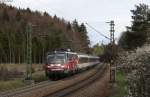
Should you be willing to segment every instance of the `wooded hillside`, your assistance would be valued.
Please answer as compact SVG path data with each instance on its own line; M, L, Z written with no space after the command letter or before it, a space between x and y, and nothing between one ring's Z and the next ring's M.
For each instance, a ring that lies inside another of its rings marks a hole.
M27 27L28 23L32 23L32 62L35 63L39 63L43 62L46 53L54 50L63 48L64 49L70 48L75 51L78 52L82 52L86 53L89 52L89 46L90 42L87 35L87 31L85 25L82 23L80 26L76 20L72 21L74 22L69 22L63 19L57 17L56 15L52 17L46 12L41 13L41 12L36 11L32 12L29 8L25 9L18 9L14 7L5 5L6 4L0 4L0 63L24 63L26 62L27 44Z

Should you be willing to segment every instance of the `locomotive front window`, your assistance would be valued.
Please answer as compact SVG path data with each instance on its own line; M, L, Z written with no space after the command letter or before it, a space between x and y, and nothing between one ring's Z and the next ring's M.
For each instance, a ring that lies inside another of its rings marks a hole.
M47 60L49 64L64 64L65 62L65 54L64 53L60 54L62 53L55 53L57 54L49 55L48 54Z

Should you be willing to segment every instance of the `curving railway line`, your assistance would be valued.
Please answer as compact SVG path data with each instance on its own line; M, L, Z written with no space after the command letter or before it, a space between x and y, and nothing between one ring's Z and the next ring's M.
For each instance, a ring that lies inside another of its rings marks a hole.
M91 84L92 83L93 83L101 77L105 71L107 67L107 65L101 65L103 66L98 66L96 69L98 70L90 76L80 81L69 86L55 92L47 95L45 96L42 97L65 97L73 93L78 91L83 88Z
M99 65L98 65L93 68L81 73L75 75L61 80L55 81L46 81L36 84L28 86L18 89L12 91L4 92L0 94L0 97L64 97L76 91L77 91L86 86L100 78L103 74L108 66L103 64Z
M20 88L8 91L0 93L0 97L15 97L19 95L22 95L23 97L24 94L39 88L52 84L56 83L54 82L48 81L45 81L35 84L27 86Z

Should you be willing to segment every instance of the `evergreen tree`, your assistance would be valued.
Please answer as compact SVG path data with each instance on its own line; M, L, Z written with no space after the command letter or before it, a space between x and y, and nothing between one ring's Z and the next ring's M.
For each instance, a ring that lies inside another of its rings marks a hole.
M74 20L72 26L73 24L73 29L76 33L77 32L79 31L79 25L76 19Z
M67 30L71 30L71 25L69 21L67 24Z
M82 23L79 28L79 32L83 32L87 33L86 27L85 27L84 23Z
M31 12L30 8L28 8L25 10L29 13L31 13Z
M86 50L89 50L89 47L88 47L90 43L89 39L87 35L87 30L85 25L83 24L85 23L82 23L79 28L79 33L80 31L81 38L84 42L84 46Z
M49 16L50 15L46 12L45 11L43 15L45 16Z
M16 16L16 20L19 21L21 20L21 16L20 11L17 11Z
M5 21L9 21L9 19L10 19L6 8L4 8L3 11L3 20Z
M128 27L127 31L123 33L121 37L120 36L119 45L126 49L134 49L138 47L143 45L146 41L148 36L147 37L148 29L148 17L149 19L148 15L150 11L150 10L147 5L143 4L138 4L140 5L136 5L134 10L131 10L132 14L133 14L132 19L133 19L131 27Z

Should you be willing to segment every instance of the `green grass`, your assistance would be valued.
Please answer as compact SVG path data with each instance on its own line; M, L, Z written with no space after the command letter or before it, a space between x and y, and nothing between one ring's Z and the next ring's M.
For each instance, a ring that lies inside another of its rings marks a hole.
M120 72L117 72L116 77L116 87L113 87L112 90L113 93L110 93L113 95L109 97L124 97L127 93L127 82L125 80L125 76L122 72L118 71Z
M0 81L0 91L2 91L0 92L14 89L25 86L25 83L20 79L13 79L15 80L2 81Z

